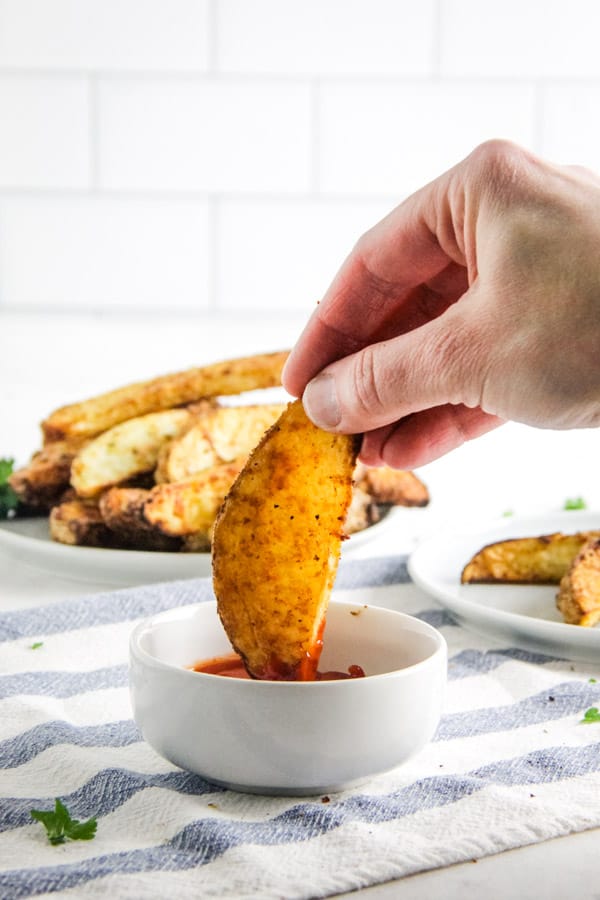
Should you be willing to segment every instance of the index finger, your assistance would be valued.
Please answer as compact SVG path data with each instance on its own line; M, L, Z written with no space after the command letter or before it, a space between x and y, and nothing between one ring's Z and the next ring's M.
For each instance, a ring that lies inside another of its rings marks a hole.
M449 188L454 169L410 197L361 237L344 263L301 334L285 366L283 384L290 393L299 397L307 383L327 365L381 339L392 320L395 334L414 329L432 317L431 311L415 302L417 289L438 277L449 267L466 264L455 237L449 205ZM440 312L448 304L442 296Z

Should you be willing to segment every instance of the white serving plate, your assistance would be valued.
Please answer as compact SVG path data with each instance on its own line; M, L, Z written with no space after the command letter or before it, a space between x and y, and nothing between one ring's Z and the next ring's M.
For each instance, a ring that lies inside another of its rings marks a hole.
M116 586L124 586L198 577L211 576L211 553L174 553L80 547L61 544L51 540L46 517L27 519L16 519L0 522L0 547L14 559L40 570L79 581ZM414 511L403 508L392 508L379 522L351 536L342 546L342 558L350 558L359 551L399 528L405 527Z
M499 540L547 534L558 531L569 533L600 528L600 512L570 511L523 517L511 516L457 535L446 530L425 539L409 557L408 568L413 581L447 608L458 622L471 630L517 647L564 658L600 663L600 627L588 628L566 624L555 604L557 586L473 584L461 585L461 571L472 555L486 545Z

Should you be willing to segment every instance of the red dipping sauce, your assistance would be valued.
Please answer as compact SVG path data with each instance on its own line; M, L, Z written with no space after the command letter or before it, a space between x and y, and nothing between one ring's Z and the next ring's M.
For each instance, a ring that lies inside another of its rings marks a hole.
M251 680L239 654L232 653L227 655L200 661L190 667L195 672L218 675L225 677L246 679ZM324 672L316 672L316 681L342 680L366 677L364 671L359 665L350 665L347 672L330 671Z

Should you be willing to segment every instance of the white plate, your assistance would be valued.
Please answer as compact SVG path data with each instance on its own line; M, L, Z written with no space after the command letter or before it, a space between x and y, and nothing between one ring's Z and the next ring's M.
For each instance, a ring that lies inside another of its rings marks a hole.
M104 585L127 586L179 579L209 576L211 572L211 553L173 553L79 547L60 544L50 539L47 518L18 519L0 522L0 549L4 549L12 558L38 569L75 580ZM378 523L353 535L343 544L342 557L347 558L392 530L400 517L411 510L393 507Z
M416 584L441 602L459 623L485 636L508 642L513 646L558 657L600 663L600 627L588 628L565 624L555 605L557 588L552 586L502 585L460 585L461 571L473 554L489 543L499 540L544 534L560 531L567 533L600 528L600 512L569 511L528 517L508 517L469 533L453 534L446 530L427 539L416 548L408 562L409 573Z

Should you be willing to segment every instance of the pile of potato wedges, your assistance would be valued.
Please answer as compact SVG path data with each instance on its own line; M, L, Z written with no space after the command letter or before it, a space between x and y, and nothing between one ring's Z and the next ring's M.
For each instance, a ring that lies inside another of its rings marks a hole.
M245 392L280 387L286 351L227 360L138 382L56 410L42 422L43 444L27 464L10 475L10 484L26 510L48 516L51 538L65 544L119 549L172 552L210 552L212 529L220 507L254 447L285 409L286 403L243 403ZM430 502L427 488L413 472L368 468L358 464L355 471L352 502L345 526L347 535L375 523L390 505L423 506Z

